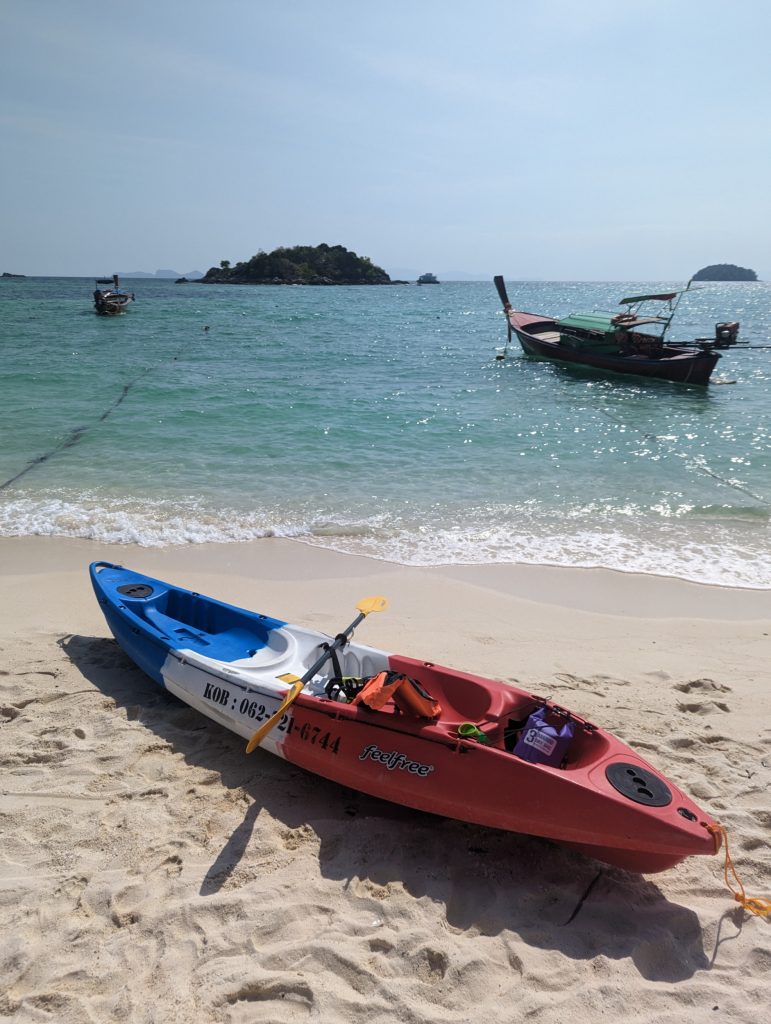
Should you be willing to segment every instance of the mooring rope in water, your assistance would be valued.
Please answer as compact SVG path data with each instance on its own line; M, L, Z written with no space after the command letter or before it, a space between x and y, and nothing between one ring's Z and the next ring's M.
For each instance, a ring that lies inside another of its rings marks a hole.
M612 414L608 409L600 407L600 411L607 417L625 429L635 430L644 439L663 448L669 453L681 459L691 468L745 495L767 507L771 507L771 501L767 498L752 491L737 482L718 473L697 458L665 445L661 438L656 435L631 426Z
M32 470L59 454L75 446L92 429L105 421L121 404L135 385L150 373L158 369L161 364L157 364L146 369L129 382L123 385L121 392L114 402L103 411L100 416L89 425L76 427L56 446L49 451L29 461L27 465L17 473L0 484L0 491L7 489ZM171 357L171 361L175 361L184 349L184 345Z

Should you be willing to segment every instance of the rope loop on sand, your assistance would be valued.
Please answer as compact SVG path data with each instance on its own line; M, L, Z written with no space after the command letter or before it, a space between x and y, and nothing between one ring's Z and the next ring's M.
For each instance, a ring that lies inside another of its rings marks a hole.
M715 842L715 854L723 844L725 852L724 877L726 885L733 895L735 900L747 911L757 916L764 917L771 917L771 900L763 897L755 897L747 896L743 885L738 875L730 854L727 829L722 824L705 824L705 828L712 834ZM732 883L732 878L737 888Z

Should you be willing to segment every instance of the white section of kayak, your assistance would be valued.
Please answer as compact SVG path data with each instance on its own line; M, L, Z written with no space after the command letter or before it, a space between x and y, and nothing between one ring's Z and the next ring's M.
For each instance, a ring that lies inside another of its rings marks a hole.
M284 675L302 676L319 656L322 644L331 642L331 637L293 625L271 631L269 643L250 657L232 662L223 662L189 649L180 649L169 653L161 669L164 682L168 690L191 707L246 739L250 739L263 722L276 712L291 683L278 678ZM366 678L388 668L388 655L379 650L358 644L349 644L338 655L343 675ZM261 747L281 757L284 733L292 716L291 706L262 741ZM323 695L323 683L334 675L331 659L315 678L307 683L304 693Z

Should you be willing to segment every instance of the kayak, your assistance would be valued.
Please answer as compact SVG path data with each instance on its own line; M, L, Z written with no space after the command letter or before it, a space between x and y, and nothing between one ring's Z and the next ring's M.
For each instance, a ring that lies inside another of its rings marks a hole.
M389 653L352 641L353 628L369 613L385 606L383 597L361 602L359 618L335 638L280 619L242 609L101 560L89 566L93 588L113 636L136 665L170 693L249 742L301 768L351 788L402 805L465 822L551 839L611 865L642 873L662 872L691 855L710 855L717 851L716 823L682 791L624 743L600 727L545 698L503 683L411 657Z

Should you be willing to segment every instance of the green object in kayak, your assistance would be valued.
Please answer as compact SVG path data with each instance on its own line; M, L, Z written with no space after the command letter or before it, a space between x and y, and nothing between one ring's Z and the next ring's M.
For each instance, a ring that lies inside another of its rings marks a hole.
M486 734L472 723L465 722L460 724L457 729L458 735L462 738L476 741L484 745L489 745L490 741Z

